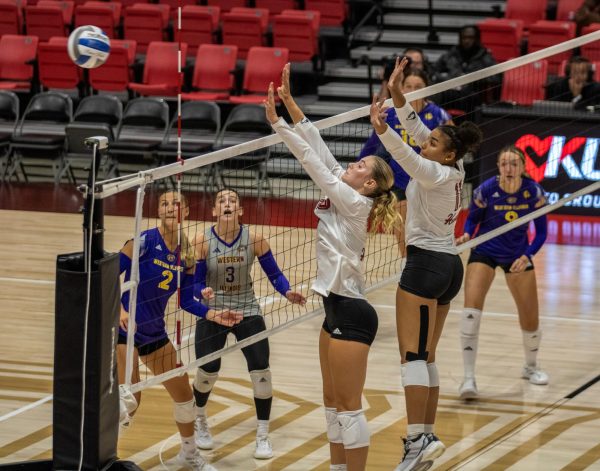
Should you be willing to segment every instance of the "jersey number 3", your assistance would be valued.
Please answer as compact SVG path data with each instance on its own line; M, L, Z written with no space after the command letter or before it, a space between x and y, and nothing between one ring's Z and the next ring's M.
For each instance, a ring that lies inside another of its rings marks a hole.
M227 283L231 283L234 282L235 278L235 268L232 266L226 267L226 273L225 280Z
M172 281L174 276L172 271L167 270L163 270L162 274L165 278L158 284L158 287L164 290L169 290L169 285L171 281Z

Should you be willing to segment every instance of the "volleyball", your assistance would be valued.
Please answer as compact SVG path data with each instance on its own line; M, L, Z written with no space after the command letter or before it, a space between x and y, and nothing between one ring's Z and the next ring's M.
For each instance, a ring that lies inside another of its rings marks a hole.
M67 48L68 53L71 59L77 65L84 68L96 68L103 64L107 59L110 53L110 40L106 34L98 27L90 25L85 25L77 28L71 33L68 39Z

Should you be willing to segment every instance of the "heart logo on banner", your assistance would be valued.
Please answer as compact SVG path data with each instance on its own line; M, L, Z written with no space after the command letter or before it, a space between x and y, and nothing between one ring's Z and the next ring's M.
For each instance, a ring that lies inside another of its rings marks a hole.
M525 155L525 170L537 183L544 179L545 171L547 163L547 154L552 143L553 137L551 136L542 139L532 134L522 135L516 142L515 146L522 150ZM586 141L586 137L575 137L567 142L563 147L561 152L560 161L566 156L576 152Z
M543 140L532 134L522 135L516 142L515 146L522 150L525 155L525 171L537 182L543 180L547 163L547 154L550 148L553 138L552 136L547 137Z

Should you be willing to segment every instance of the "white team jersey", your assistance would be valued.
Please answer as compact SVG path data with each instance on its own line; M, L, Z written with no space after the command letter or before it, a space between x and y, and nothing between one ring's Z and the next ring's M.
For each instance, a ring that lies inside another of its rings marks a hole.
M393 157L411 177L406 190L407 200L407 216L405 226L406 244L433 251L455 254L454 228L461 206L461 194L465 174L462 159L457 162L455 166L448 166L423 158L407 145L395 131L388 127L385 133L378 137ZM403 108L396 108L396 112L402 125L420 147L427 139L431 132L422 122L408 101Z
M322 139L318 129L306 118L292 130L282 118L272 127L282 138L284 142L301 164L314 182L323 191L314 213L319 217L316 246L317 266L317 277L311 288L322 296L328 296L330 292L353 298L364 298L365 281L363 271L363 259L367 234L367 222L373 203L372 199L362 195L341 180L341 176L344 172Z

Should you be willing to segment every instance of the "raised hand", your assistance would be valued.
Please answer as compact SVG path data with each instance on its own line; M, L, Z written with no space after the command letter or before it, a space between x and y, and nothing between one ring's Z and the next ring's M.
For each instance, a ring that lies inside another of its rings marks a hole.
M287 292L285 296L288 300L290 302L293 304L298 304L302 305L302 306L306 304L306 298L301 294L303 293L292 291L291 290Z
M243 318L243 313L238 311L228 310L218 310L210 309L207 313L206 319L214 322L221 325L229 327L233 326L239 323Z
M387 108L384 104L384 101L378 102L378 95L374 95L370 109L370 120L377 134L382 134L386 131L387 127L386 119L387 113Z
M403 59L397 58L395 67L388 81L388 88L392 97L395 107L400 108L406 104L406 100L403 93L401 89L404 78L404 70L408 63L408 59L405 57L401 58Z
M277 114L276 109L274 97L274 87L273 82L270 82L268 89L267 98L266 100L263 100L263 105L265 106L265 110L267 119L271 124L275 124L279 118Z
M280 99L284 102L291 100L292 98L290 86L290 65L291 64L287 63L282 70L281 79L281 86L277 87L277 93Z

